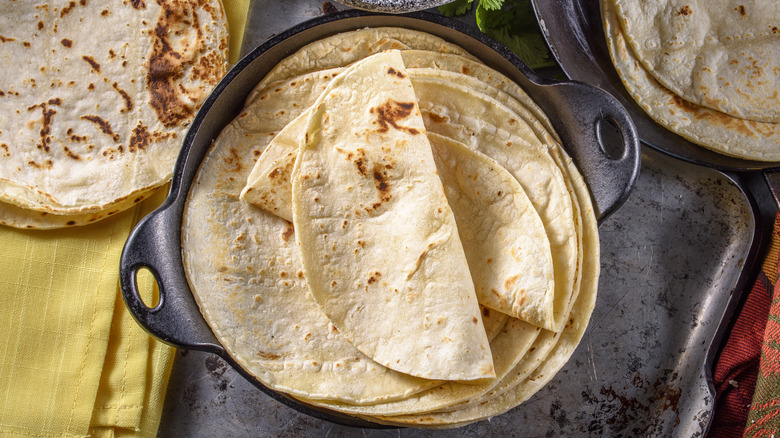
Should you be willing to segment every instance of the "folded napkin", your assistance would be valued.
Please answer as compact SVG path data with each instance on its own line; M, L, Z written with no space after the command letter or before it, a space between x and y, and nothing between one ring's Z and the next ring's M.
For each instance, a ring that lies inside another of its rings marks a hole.
M0 225L0 396L0 436L19 437L99 437L132 436L155 437L158 428L173 349L153 339L142 330L129 314L119 294L118 279L121 250L133 226L164 199L167 192L163 189L139 206L92 225L60 230L20 230ZM250 0L223 0L229 23L231 63L237 61ZM150 274L139 273L139 288L147 302L154 300L154 283Z
M725 345L716 363L713 378L716 389L716 410L709 436L715 437L761 437L780 436L780 366L780 287L778 275L780 268L780 212L776 217L768 249L759 272L738 313Z

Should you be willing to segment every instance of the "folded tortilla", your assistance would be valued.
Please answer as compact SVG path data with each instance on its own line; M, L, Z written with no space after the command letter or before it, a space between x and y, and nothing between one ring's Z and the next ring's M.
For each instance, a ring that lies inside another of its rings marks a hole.
M363 353L390 369L419 377L443 380L473 380L495 377L489 344L480 319L476 296L452 211L444 194L411 83L399 52L390 50L364 59L336 77L314 104L293 171L292 188L293 223L302 258L305 276L314 298L342 335Z

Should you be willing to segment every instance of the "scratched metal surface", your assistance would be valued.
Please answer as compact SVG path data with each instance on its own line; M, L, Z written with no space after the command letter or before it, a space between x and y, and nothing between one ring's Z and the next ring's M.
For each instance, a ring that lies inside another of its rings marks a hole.
M741 190L719 172L678 161L648 149L643 155L643 171L627 203L600 226L602 260L598 300L588 330L570 361L547 386L525 403L503 415L453 431L352 429L311 418L275 401L251 385L216 356L199 352L178 351L172 372L159 431L160 437L263 436L296 437L477 436L702 436L710 416L713 402L703 374L706 351L719 323L750 246L755 222L751 208ZM306 0L276 2L260 0L254 4L247 30L246 46L256 45L299 21L322 14L334 5Z

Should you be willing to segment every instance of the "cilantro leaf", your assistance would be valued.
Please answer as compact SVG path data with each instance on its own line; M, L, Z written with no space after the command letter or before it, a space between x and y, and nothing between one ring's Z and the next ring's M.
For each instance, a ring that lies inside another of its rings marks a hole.
M501 10L504 3L504 0L480 0L479 2L479 6L482 7L487 10Z
M473 0L457 0L450 3L445 4L438 6L438 11L448 17L456 16L460 16L471 10Z
M489 9L485 4L489 1L495 2L499 0L480 0L475 12L475 16L478 27L482 32L506 46L515 53L532 69L551 66L555 65L551 58L547 47L537 26L529 0L500 0L503 4L500 9Z

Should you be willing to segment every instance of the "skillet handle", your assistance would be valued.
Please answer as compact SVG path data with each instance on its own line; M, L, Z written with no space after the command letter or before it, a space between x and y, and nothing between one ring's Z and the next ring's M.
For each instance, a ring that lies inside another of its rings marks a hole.
M130 312L140 325L152 335L167 343L180 347L207 351L220 354L224 351L203 318L191 293L182 267L180 238L178 232L178 226L174 229L177 233L171 233L171 223L179 223L174 220L173 209L163 206L143 218L131 233L124 247L120 261L120 282L123 298ZM139 292L136 275L140 269L148 269L156 281L159 292L159 303L151 308L143 302Z
M546 85L541 88L547 90L543 100L536 99L551 119L559 121L562 126L555 126L564 147L577 165L589 186L594 203L597 217L600 223L626 200L639 174L641 163L641 151L637 131L626 110L613 96L598 88L577 82L568 82ZM618 130L610 129L612 124Z

